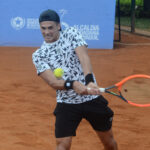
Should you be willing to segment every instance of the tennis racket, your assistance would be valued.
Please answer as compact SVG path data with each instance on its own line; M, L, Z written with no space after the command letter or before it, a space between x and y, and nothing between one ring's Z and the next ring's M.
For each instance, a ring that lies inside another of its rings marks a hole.
M125 78L119 82L109 87L105 88L100 88L100 92L104 93L103 92L111 94L116 96L120 98L124 101L134 106L141 107L150 107L150 77L149 75L139 74L135 74L137 75L132 75ZM113 89L112 90L112 91L109 90Z

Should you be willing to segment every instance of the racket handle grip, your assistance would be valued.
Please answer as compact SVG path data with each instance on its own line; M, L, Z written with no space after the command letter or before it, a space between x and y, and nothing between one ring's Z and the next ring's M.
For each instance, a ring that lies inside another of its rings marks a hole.
M105 92L105 88L99 88L100 92L104 93Z
M105 88L99 88L99 91L103 93L105 92ZM88 88L89 91L91 88Z

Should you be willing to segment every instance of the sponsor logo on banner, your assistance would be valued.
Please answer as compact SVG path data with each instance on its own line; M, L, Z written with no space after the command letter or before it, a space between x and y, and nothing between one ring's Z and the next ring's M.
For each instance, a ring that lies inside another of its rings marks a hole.
M39 29L40 27L39 28L39 23L37 18L26 18L26 19L22 17L14 17L16 18L12 18L11 21L11 25L14 29L19 30L24 28L25 27L28 29Z
M25 25L25 19L21 17L17 16L17 17L11 19L11 25L14 29L18 30L22 29Z
M59 10L61 20L63 20L63 19L65 15L65 13L66 15L68 11L66 9L63 9ZM61 24L62 29L68 28L69 26L66 22L62 21Z

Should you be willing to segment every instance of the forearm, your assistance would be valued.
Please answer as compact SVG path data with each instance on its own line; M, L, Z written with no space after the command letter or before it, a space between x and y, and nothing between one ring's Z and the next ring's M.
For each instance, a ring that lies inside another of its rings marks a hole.
M44 71L44 72L40 74L40 77L51 87L56 90L67 90L66 86L65 88L66 82L66 81L62 79L58 79L56 78L51 70L48 70ZM82 89L81 91L87 90L86 89L86 88L83 84L78 82L79 81L74 81L73 83L71 80L72 84L71 89L74 89L75 87L76 92L77 90L79 94L79 90L76 89Z
M84 46L80 46L82 47L77 47L76 50L76 52L78 56L83 70L85 78L85 83L87 86L90 82L94 82L94 78L92 73L93 71L92 72L92 67L90 59L88 55L88 49Z
M86 55L83 62L82 63L82 67L84 72L85 80L85 85L87 85L91 82L94 82L94 78L92 72L92 68L90 60L88 56L89 55Z
M84 61L81 61L81 65L85 76L88 74L93 72L92 69L92 67L90 59L88 55L84 55L83 57L82 55L82 60Z
M48 70L46 70L46 71L40 74L40 77L50 86L54 89L57 90L64 90L65 89L64 86L65 81L62 79L57 79L54 75L52 71Z
M53 89L58 90L65 90L64 85L65 81L63 80L58 80L53 82L49 81L47 82L49 86L51 86Z

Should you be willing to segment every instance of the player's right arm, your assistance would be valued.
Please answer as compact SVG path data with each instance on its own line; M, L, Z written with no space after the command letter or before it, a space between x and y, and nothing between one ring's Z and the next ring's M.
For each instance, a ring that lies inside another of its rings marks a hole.
M54 89L59 90L64 90L65 89L64 86L65 81L63 80L59 80L56 78L51 70L47 70L43 72L38 75L50 86Z
M56 90L66 90L64 86L65 82L65 80L63 80L57 79L51 70L47 70L43 72L38 75L51 87ZM81 83L77 81L74 81L73 86L73 90L74 88L75 92L81 95L86 95L90 94L91 95L95 95L96 93L94 91L90 90L88 90L86 86Z
M54 89L57 90L65 90L64 83L65 85L65 80L57 79L51 70L47 70L43 72L38 75L50 86ZM73 89L79 94L83 95L86 94L91 94L89 93L88 92L87 87L85 86L81 83L77 81L74 81L73 85Z

